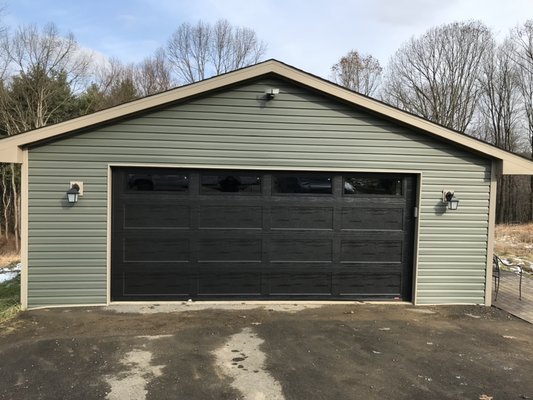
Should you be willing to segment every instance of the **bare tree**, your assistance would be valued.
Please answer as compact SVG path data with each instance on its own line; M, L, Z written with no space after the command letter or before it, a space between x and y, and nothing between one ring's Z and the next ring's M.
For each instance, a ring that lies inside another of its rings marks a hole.
M169 64L162 49L158 49L151 58L150 56L137 64L125 64L115 58L111 58L104 64L98 66L94 72L94 81L86 89L80 97L80 105L83 109L82 113L89 113L137 99L137 98L161 92L174 86L174 82Z
M10 230L10 223L11 217L10 212L11 208L12 196L13 194L10 186L8 174L6 173L6 169L9 168L9 164L1 164L2 171L1 175L2 200L3 216L4 234L6 239L9 239Z
M139 98L139 92L136 85L137 70L135 64L125 64L115 58L111 58L104 64L99 66L95 71L95 81L86 90L83 97L84 113L93 112L127 102Z
M234 27L226 20L219 20L214 26L212 30L212 35L210 55L215 74L220 74L246 66L257 63L266 51L266 45L258 39L256 34L252 29L244 27Z
M200 20L196 26L186 23L180 25L169 40L167 48L167 54L181 81L188 83L204 79L206 76L206 67L209 59L208 55L210 40L210 27Z
M351 50L336 63L331 68L333 81L340 85L368 96L373 96L379 86L383 69L377 59L370 55L360 54L355 50Z
M487 52L481 68L479 81L480 85L480 93L478 107L480 119L484 130L488 136L484 139L503 149L515 152L519 150L520 133L521 101L519 91L519 71L512 58L513 50L513 44L510 40L506 40L500 46L495 46Z
M521 146L521 119L522 115L519 85L519 70L513 60L514 49L513 42L508 39L501 44L488 51L482 66L482 73L479 80L481 89L478 110L479 130L485 132L486 136L482 138L503 149L515 152L519 151ZM524 188L520 187L518 177L508 176L500 176L498 183L497 213L496 218L498 223L523 220L525 216L523 208L516 200L524 194ZM530 194L528 189L526 194Z
M258 39L256 33L249 28L232 26L227 20L220 20L213 26L201 21L194 25L187 23L181 24L168 41L166 50L168 58L177 74L180 81L186 83L190 83L256 63L262 58L266 51L266 45Z
M171 72L171 68L165 54L164 49L158 49L153 56L145 59L135 67L135 81L138 92L142 96L146 96L167 90L173 87L174 83Z
M519 87L522 98L523 109L526 117L526 127L530 149L530 154L533 159L533 20L528 20L525 24L514 29L511 33L511 39L515 46L515 51L512 53L519 70ZM533 175L530 179L529 214L529 220L533 220Z
M7 73L9 65L9 57L6 50L7 50L5 45L8 41L7 32L6 28L0 26L0 81L3 83L6 78Z
M492 46L492 35L488 28L480 22L457 22L432 28L419 38L413 38L405 45L397 51L390 61L383 88L383 99L399 107L456 130L465 131L472 120L475 111L480 88L478 78L486 50Z
M65 85L72 91L79 89L87 76L90 57L81 51L73 35L60 36L57 29L53 24L49 24L40 31L34 26L23 26L12 35L5 35L1 48L8 62L7 68L16 73L11 75L11 79L6 81L4 88L8 89L18 82L20 90L24 85L24 105L18 99L8 95L8 91L4 90L0 96L0 116L10 135L24 131L45 126L64 105L72 99L68 96L64 96ZM64 81L64 85L56 84L60 79Z

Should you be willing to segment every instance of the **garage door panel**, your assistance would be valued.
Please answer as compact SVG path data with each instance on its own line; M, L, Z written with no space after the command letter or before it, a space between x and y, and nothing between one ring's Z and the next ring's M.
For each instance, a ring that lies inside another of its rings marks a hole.
M190 207L187 205L179 205L174 201L166 199L155 203L152 198L151 202L131 203L126 203L123 208L124 218L124 228L146 228L155 227L160 228L164 227L179 228L188 228L191 226L190 217Z
M375 264L356 264L344 265L338 269L335 282L340 295L345 296L357 296L362 295L371 297L390 296L401 296L400 290L402 282L402 266L399 264Z
M278 264L268 273L268 287L270 295L284 295L292 297L300 295L307 296L330 296L333 290L332 279L332 269L330 264L308 266L289 264Z
M123 290L125 296L137 297L141 296L153 298L161 296L188 296L191 292L191 283L194 276L190 266L186 265L147 263L143 263L143 265L130 265L122 277L124 285Z
M262 242L261 238L247 238L245 237L239 238L221 237L213 238L200 238L198 242L198 262L218 262L222 261L243 262L261 262L262 256Z
M199 224L199 229L206 229L211 228L220 229L263 229L263 210L261 206L229 205L201 205L198 212Z
M198 267L197 292L199 296L209 296L213 297L217 296L221 297L228 296L247 296L245 295L257 296L261 296L261 285L262 273L260 264L254 264L234 265L226 263L218 263L216 264L202 265Z
M401 240L341 240L341 253L340 258L341 262L359 261L378 262L386 261L387 262L402 262L402 256L403 244Z
M333 257L333 244L331 239L321 239L291 238L290 240L287 237L283 238L271 238L269 249L270 251L270 260L273 262L284 262L288 261L305 262L322 262L327 261L331 262Z
M404 208L396 206L395 208L375 207L342 208L342 214L341 229L346 230L375 229L384 230L403 230L404 218Z
M305 207L285 206L283 207L277 206L271 208L271 229L299 229L312 230L316 229L321 230L333 230L333 218L334 212L333 207Z
M124 262L135 261L133 262L157 261L161 262L170 261L174 262L177 261L184 262L190 260L190 240L187 238L174 237L167 232L163 232L155 233L153 232L149 235L135 236L129 237L125 237L123 241Z

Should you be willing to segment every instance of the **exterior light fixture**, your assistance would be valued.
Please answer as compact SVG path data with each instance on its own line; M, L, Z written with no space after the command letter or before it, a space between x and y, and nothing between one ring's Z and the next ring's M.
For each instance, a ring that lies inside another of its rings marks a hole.
M455 196L454 192L445 190L445 191L441 192L443 193L443 197L442 199L443 203L447 204L449 210L457 210L458 208L459 201Z
M80 188L78 184L74 183L68 191L66 192L67 196L68 203L76 203L78 200Z
M279 94L280 91L279 88L270 88L266 90L265 91L265 95L267 100L272 100L275 96Z

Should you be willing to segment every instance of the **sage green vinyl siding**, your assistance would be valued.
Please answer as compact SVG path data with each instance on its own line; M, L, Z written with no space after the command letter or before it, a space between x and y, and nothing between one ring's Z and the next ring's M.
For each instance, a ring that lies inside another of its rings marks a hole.
M418 304L462 303L475 304L484 302L490 174L490 161L467 151L355 109L304 88L270 78L151 112L101 128L70 136L29 149L29 307L65 304L102 304L106 302L107 278L107 173L109 164L141 164L253 169L258 168L289 169L389 171L396 170L421 173L421 200L419 218L418 264L415 271ZM459 211L441 213L440 201L442 189L455 190L460 200ZM74 207L66 205L65 195L69 181L84 181L84 195ZM267 103L262 99L265 88L280 87L280 94Z

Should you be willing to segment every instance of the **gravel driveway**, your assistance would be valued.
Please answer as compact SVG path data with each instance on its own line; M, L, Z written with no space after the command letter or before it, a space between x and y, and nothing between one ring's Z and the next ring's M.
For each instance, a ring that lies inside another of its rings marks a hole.
M440 399L533 399L533 380L531 376L533 361L533 326L495 308L475 307L415 307L397 304L275 305L232 305L219 308L201 303L179 305L125 306L38 310L23 313L16 319L0 327L0 399L251 399Z

